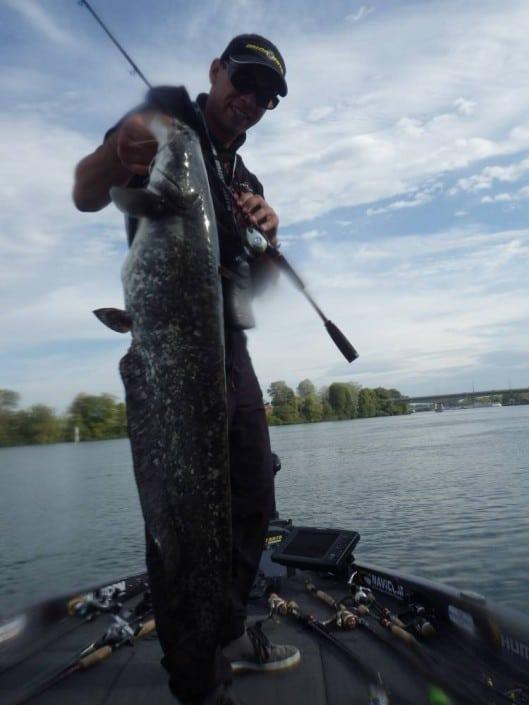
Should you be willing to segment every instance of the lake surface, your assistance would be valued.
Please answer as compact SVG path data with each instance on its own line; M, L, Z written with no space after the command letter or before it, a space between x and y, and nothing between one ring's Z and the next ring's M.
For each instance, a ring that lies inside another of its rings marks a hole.
M356 529L363 537L354 555L364 560L483 593L491 599L529 613L529 406L412 414L407 416L271 428L272 446L282 459L283 468L277 477L277 503L281 515L300 523ZM128 440L0 449L0 614L9 613L45 596L144 569L142 520L134 482Z

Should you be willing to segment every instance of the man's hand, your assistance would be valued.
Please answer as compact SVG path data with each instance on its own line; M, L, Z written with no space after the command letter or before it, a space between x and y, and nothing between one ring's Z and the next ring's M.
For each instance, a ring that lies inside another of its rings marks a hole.
M249 227L254 227L263 233L267 238L272 246L277 246L277 232L279 224L279 219L276 213L269 205L262 196L248 192L245 192L236 194L236 203L239 210Z
M117 136L117 154L122 165L130 172L134 174L147 175L149 170L149 166L156 153L158 144L154 135L148 127L149 118L152 117L145 114L136 114L131 116L124 121L119 129Z
M113 132L95 151L80 161L76 168L73 195L75 206L82 211L97 211L105 207L110 201L109 189L113 186L126 186L134 174L144 175L148 174L149 166L157 150L157 141L148 126L152 113L134 114L125 119L117 131Z

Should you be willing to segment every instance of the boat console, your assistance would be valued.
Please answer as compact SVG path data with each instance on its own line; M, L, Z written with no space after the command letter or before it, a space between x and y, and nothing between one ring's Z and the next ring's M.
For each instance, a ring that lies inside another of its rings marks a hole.
M360 540L360 536L357 532L337 529L318 528L303 526L294 527L276 547L271 557L272 562L277 563L285 567L320 572L330 572L336 574L341 574L350 562L353 550Z

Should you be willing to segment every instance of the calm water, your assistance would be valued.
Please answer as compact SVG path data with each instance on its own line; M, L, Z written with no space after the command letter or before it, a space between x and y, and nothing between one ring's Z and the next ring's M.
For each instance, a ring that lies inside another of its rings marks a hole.
M278 506L282 515L300 523L354 528L363 536L356 553L358 558L478 591L502 603L529 613L528 571L529 565L529 406L415 414L410 416L271 428L273 447L282 459L283 468L277 479ZM143 569L142 522L132 472L128 440L0 450L0 613L8 613L44 596Z

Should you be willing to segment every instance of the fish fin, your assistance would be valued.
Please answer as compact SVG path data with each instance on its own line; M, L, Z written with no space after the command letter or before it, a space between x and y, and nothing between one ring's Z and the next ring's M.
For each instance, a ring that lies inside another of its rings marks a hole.
M102 308L93 311L94 315L103 323L108 327L113 330L120 333L126 333L132 331L132 320L130 316L126 311L115 308Z
M119 210L129 215L139 218L143 217L154 218L160 217L172 211L164 199L152 191L141 188L111 187L110 194L112 200Z

